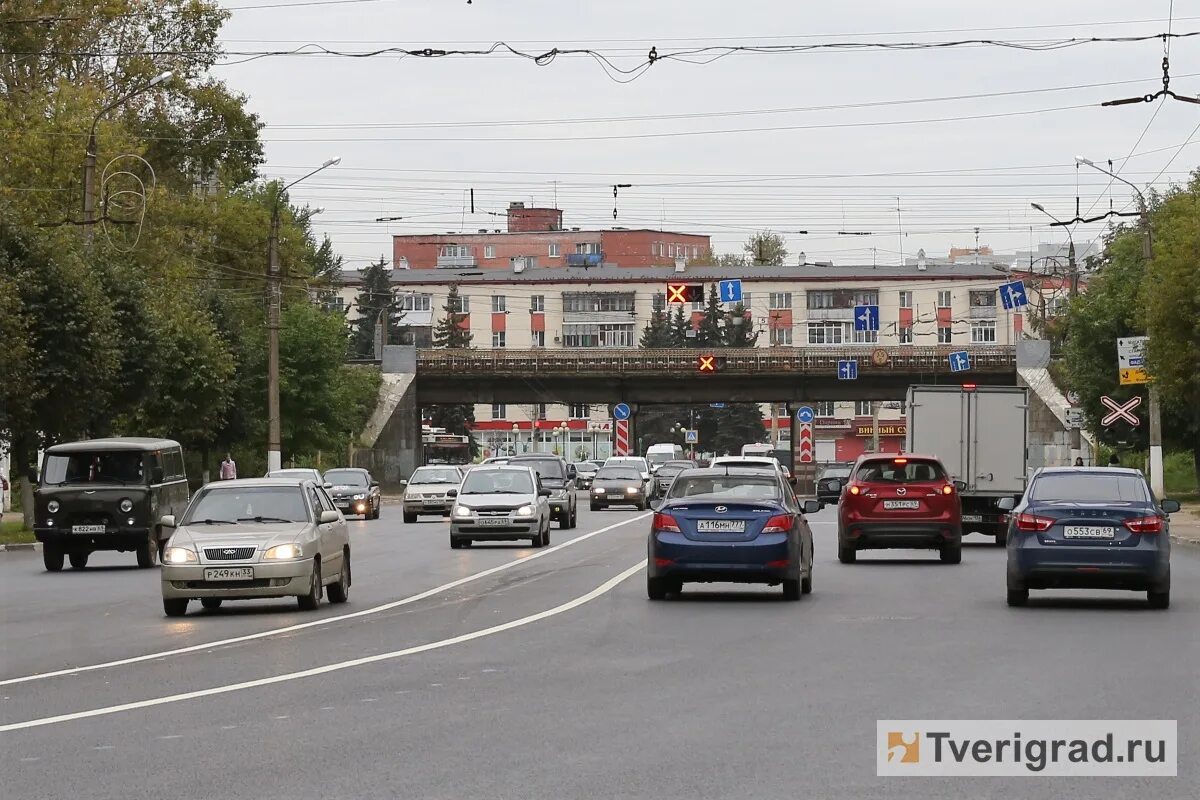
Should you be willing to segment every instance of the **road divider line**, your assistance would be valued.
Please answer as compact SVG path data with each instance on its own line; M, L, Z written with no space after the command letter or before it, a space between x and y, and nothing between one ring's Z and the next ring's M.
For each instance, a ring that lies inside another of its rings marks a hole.
M271 637L343 621L374 615L423 600L465 584L552 554L598 535L646 518L650 514L643 514L612 524L535 553L464 577L407 597L358 611L224 639L100 663L61 669L0 680L0 687L122 666Z
M589 592L552 608L505 623L453 637L398 650L329 664L319 667L195 691L13 723L0 726L0 734L181 702L294 681L413 655L471 641L535 623L567 612L585 604L611 591L628 578L645 568L647 562L643 559Z

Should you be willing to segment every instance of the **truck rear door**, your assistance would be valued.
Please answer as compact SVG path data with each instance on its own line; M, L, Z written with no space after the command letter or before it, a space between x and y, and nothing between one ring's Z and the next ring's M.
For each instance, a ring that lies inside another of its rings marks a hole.
M910 453L932 455L938 457L953 480L963 480L969 483L966 444L969 430L967 421L968 415L967 401L959 387L914 387L909 388L907 400L908 411L906 449Z
M1027 398L1025 390L1014 387L979 387L974 392L963 393L970 401L969 428L969 474L964 479L972 491L1001 493L1019 496L1024 492L1026 476Z

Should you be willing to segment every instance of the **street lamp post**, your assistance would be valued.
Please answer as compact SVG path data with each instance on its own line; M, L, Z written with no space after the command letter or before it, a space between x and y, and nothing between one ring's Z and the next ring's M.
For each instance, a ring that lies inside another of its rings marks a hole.
M172 72L168 71L156 76L147 84L120 97L101 108L94 117L90 127L86 145L83 182L83 224L85 241L90 245L94 238L95 216L95 174L97 162L97 152L96 129L101 118L107 113L140 94L167 80L172 76Z
M1151 487L1157 497L1162 497L1165 490L1161 426L1161 412L1158 392L1155 384L1151 382L1148 387L1149 401L1149 428L1150 474ZM1109 170L1104 169L1089 159L1082 156L1076 156L1076 162L1090 167L1128 186L1137 194L1140 204L1140 220L1143 231L1143 256L1148 260L1153 259L1153 246L1151 224L1147 199L1140 188L1128 180Z
M275 471L282 468L281 447L281 426L279 384L279 335L282 294L278 248L280 221L280 204L282 197L291 187L325 169L340 163L340 157L334 157L324 162L321 166L286 185L276 193L272 200L270 230L268 244L268 436L267 472Z
M519 439L519 423L514 422L511 429L512 431L512 442L511 455L517 455L517 450Z
M1076 260L1076 250L1073 240L1073 236L1067 225L1045 209L1042 205L1034 202L1030 202L1031 207L1039 211L1052 219L1066 232L1069 241L1068 262L1068 268L1070 284L1070 292L1071 296L1076 296L1078 289L1078 274Z

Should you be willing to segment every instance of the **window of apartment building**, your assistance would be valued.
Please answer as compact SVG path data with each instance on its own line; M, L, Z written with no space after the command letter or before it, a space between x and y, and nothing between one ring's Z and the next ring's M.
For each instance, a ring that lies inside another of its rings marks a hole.
M752 294L749 292L742 292L742 298L741 303L747 311L751 310L752 304Z
M587 404L569 404L569 417L572 419L586 419L590 417L590 406Z
M937 297L937 308L951 308L951 290L939 290Z
M994 321L981 321L972 323L971 330L971 343L996 343L996 325Z
M557 243L550 243L548 246L548 257L560 257L560 245Z
M770 328L770 344L778 346L791 346L793 343L793 336L791 327Z
M875 306L879 305L879 294L878 290L856 290L852 296L852 304L856 306L859 305L871 305Z
M807 307L810 309L832 309L834 306L834 293L831 291L808 291L806 295L807 301Z
M468 246L452 245L442 245L439 252L440 257L453 258L466 258L471 255L471 251Z
M807 324L807 339L809 345L839 345L845 343L845 332L847 327L844 323L836 322L817 322Z
M506 331L492 331L492 348L502 348L506 347Z
M494 403L491 407L491 419L496 420L501 420L506 418L506 406L502 403Z
M484 257L488 259L492 259L496 257L496 250L495 245L484 245Z
M493 313L498 313L506 311L506 297L503 295L493 295L491 298L491 309Z
M633 324L563 323L562 343L564 347L597 348L618 347L636 347L636 338Z
M855 412L856 416L872 416L873 412L872 401L867 400L865 401L861 400L856 402Z
M470 313L470 296L460 294L458 297L457 308L450 309L455 313L466 314Z
M812 403L814 411L814 416L820 418L832 418L836 416L835 411L835 405L833 401L816 401Z
M545 299L544 295L532 295L530 298L530 312L545 312Z
M912 326L903 326L898 329L898 334L899 344L904 345L909 345L913 344L913 330Z
M651 255L656 256L660 255L660 243L656 242L651 242Z
M949 327L939 327L937 332L939 344L948 344L952 343L952 329Z
M969 302L972 307L996 307L996 290L990 290L983 291L979 290L972 290L969 294Z
M879 331L860 331L854 330L852 336L852 341L856 344L876 344L879 340Z
M913 295L912 291L898 291L899 299L899 308L913 308Z
M547 419L547 404L543 403L535 404L536 419L543 420Z
M323 303L325 310L340 313L345 310L345 300L343 297L334 295L326 298Z
M598 254L601 252L599 243L590 242L588 243L577 243L575 247L575 252L578 254Z
M398 299L398 306L403 311L424 312L431 311L432 307L432 295L428 294L407 294L401 295Z
M700 254L699 247L694 245L692 248L692 259L698 259Z
M792 294L789 292L771 292L769 309L792 309Z
M531 331L531 343L533 347L545 347L545 330L539 331Z
M563 313L610 312L634 312L634 293L630 292L626 293L610 292L601 293L593 292L574 292L563 294Z
M663 312L666 308L666 297L665 293L655 293L652 298L652 312Z

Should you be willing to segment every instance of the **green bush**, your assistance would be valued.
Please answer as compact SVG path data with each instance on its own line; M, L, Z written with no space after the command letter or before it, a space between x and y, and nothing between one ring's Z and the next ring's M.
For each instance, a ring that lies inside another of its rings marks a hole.
M1168 453L1164 458L1164 487L1168 496L1195 493L1200 489L1197 485L1194 461L1192 454L1185 452Z

